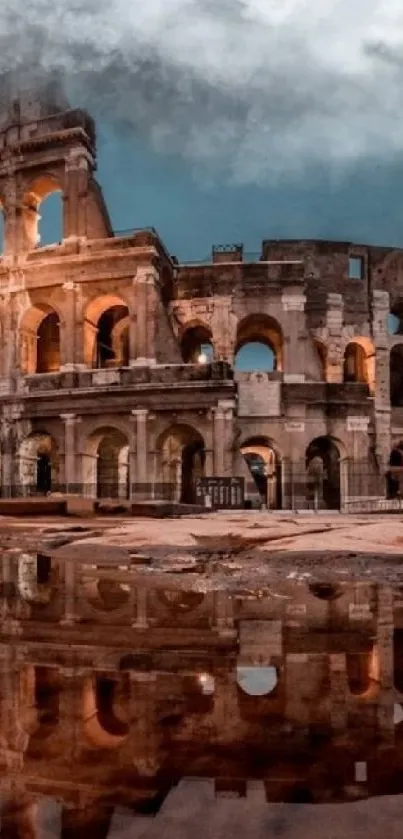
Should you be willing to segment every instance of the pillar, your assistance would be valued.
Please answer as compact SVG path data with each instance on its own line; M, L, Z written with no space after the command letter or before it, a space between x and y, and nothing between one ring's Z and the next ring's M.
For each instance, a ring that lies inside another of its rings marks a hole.
M334 732L343 732L347 728L348 722L348 713L347 694L348 690L347 675L346 658L345 654L329 654L330 679L331 725Z
M63 740L63 749L64 757L68 762L73 763L77 761L82 741L83 715L84 683L86 672L83 668L73 667L61 667L62 686L60 696L59 714L60 718L58 732Z
M330 293L327 296L327 304L326 323L328 336L327 351L327 381L330 383L343 383L343 351L342 338L344 310L342 295Z
M214 472L215 476L220 477L231 476L233 471L232 454L233 456L232 448L234 413L236 404L233 400L221 400L213 411L214 415L213 432L213 450Z
M393 596L393 587L386 585L379 585L377 589L378 606L377 611L376 640L376 653L378 657L378 677L380 687L377 708L377 714L378 728L383 746L392 745L394 740L394 662L393 639L394 625Z
M13 447L12 420L3 419L1 425L1 493L2 497L12 497L12 491L15 480L14 474L13 453L14 445Z
M72 413L59 415L65 424L65 433L64 452L65 456L64 463L64 481L66 493L73 493L78 491L77 481L76 448L76 437L75 430L77 419L76 415Z
M135 611L136 613L135 618L132 624L133 628L140 629L145 629L148 627L147 606L147 598L148 590L145 586L135 588Z
M130 483L131 481L132 492L138 501L149 496L148 465L148 428L147 426L149 413L147 409L135 409L131 411L134 424L133 443L135 438L135 444L131 450L130 457L131 467Z
M232 365L235 352L237 325L237 319L231 310L232 304L232 297L220 297L213 300L213 311L211 319L212 340L214 348L214 356L216 361L225 361Z
M64 615L60 622L64 626L70 626L74 624L76 619L75 606L75 584L76 586L75 575L76 566L74 560L66 560L64 567Z
M285 314L284 319L284 337L283 360L284 382L301 382L305 380L305 374L306 364L305 359L306 329L305 309L306 297L300 290L294 290L282 295L282 307Z
M69 156L65 163L65 189L63 197L64 202L63 233L64 240L82 238L86 236L87 220L86 216L87 206L86 200L88 191L89 171L89 156L82 148L78 149L70 149Z
M75 370L76 356L76 286L73 281L67 281L62 286L64 294L64 322L60 328L60 371L69 372Z
M373 331L375 354L375 393L374 400L375 406L376 454L381 473L385 472L388 466L391 447L391 415L390 392L390 362L389 339L387 324L387 320L390 308L389 293L375 290L372 296L373 324Z
M133 304L129 328L129 360L130 366L134 366L156 364L156 320L158 316L159 293L158 286L158 273L153 266L142 266L137 269L133 282Z

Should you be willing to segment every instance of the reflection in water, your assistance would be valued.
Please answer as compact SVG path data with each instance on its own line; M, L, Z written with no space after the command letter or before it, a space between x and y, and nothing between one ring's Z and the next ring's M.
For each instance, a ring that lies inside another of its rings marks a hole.
M398 588L365 582L311 584L283 581L265 596L217 591L200 594L167 582L159 589L130 569L55 561L36 554L3 555L1 592L0 757L3 781L1 836L41 836L38 826L52 808L56 836L112 836L118 806L137 818L150 817L178 795L184 778L204 779L215 800L230 795L246 800L251 793L265 802L332 803L403 792L403 592Z

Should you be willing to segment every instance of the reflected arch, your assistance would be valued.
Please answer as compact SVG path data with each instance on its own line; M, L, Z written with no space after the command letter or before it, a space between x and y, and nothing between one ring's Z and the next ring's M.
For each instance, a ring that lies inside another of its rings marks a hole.
M246 464L260 497L262 503L270 509L282 509L282 461L280 453L276 445L268 438L264 436L257 436L245 440L240 447L240 452Z
M84 465L83 470L84 491L86 495L103 499L107 498L127 500L130 496L130 465L129 442L127 437L120 429L108 426L99 428L91 434L86 442L83 461Z
M270 372L283 370L283 348L284 342L282 329L278 322L268 315L256 313L248 315L238 324L234 359L234 368L236 372Z
M392 407L401 407L403 404L403 344L398 344L391 349L389 365L390 369L390 401Z
M29 435L20 445L18 459L18 480L23 494L28 493L48 494L56 489L60 482L59 465L59 454L57 444L49 433L37 431Z
M58 312L51 306L43 302L38 302L27 310L21 320L19 328L20 356L20 369L23 374L30 375L37 373L53 373L60 370L60 317Z
M274 693L278 684L278 671L276 667L272 666L244 666L238 665L236 669L236 675L238 688L246 695L259 697L266 696Z
M85 680L83 694L83 712L84 734L89 744L102 749L113 749L119 746L126 738L129 732L129 725L123 714L123 706L129 699L129 682L125 674L121 674L116 678L111 678L109 674L96 673Z
M176 424L165 430L157 440L156 453L159 467L158 472L162 477L164 488L163 492L176 501L188 504L196 503L196 488L195 483L197 479L205 475L205 443L202 434L192 426L184 424Z
M129 365L129 309L124 299L113 294L99 296L91 301L86 308L84 319L84 362L88 368L114 368Z

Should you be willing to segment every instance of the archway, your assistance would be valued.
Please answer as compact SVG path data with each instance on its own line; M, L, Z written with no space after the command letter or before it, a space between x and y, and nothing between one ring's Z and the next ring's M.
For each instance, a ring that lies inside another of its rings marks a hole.
M33 306L25 313L20 324L20 369L23 374L48 373L57 372L60 368L60 323L59 316L53 308L45 303L38 303Z
M115 748L122 743L129 731L128 722L121 717L123 700L129 698L128 689L128 680L126 674L121 674L116 678L111 678L109 674L95 673L92 677L87 679L84 686L83 706L84 726L84 732L87 739L92 745L101 748Z
M52 437L46 432L34 432L21 443L19 454L19 483L23 492L36 492L42 494L48 494L57 487L59 479L59 459L57 446Z
M99 498L113 498L128 499L130 495L129 443L125 434L117 428L103 427L92 434L87 442L86 450L84 458L84 481L86 494L95 496Z
M240 451L246 463L260 497L262 503L270 509L282 509L282 479L281 460L278 453L267 437L255 437L246 441L241 446Z
M5 225L4 208L2 202L0 198L0 256L2 256L4 252L5 244Z
M120 298L113 295L105 295L92 301L87 308L84 320L84 359L87 366L91 368L113 368L129 365L129 310L127 304Z
M270 316L263 314L251 314L244 318L238 325L234 362L234 369L238 372L271 372L275 370L281 371L283 367L283 334L280 325Z
M403 335L403 301L397 300L394 304L387 318L387 330L389 335Z
M349 343L346 348L344 354L343 377L344 383L358 383L367 384L370 388L372 393L375 386L375 350L372 341L367 338L357 338Z
M211 363L214 359L214 349L212 341L212 334L210 329L206 326L202 324L198 324L185 327L181 339L181 349L182 357L184 362L193 364L200 363Z
M168 429L162 434L157 442L157 453L159 461L159 471L162 477L162 481L170 497L179 502L189 504L196 503L195 480L204 475L205 463L205 445L202 435L191 426L179 424Z
M386 488L387 498L391 500L402 496L403 466L403 441L400 441L391 451L389 459L389 468L386 474Z
M390 399L392 407L399 407L403 405L403 345L399 344L392 348L390 355Z
M63 237L63 199L61 191L61 185L53 175L44 175L37 179L30 185L29 190L25 193L22 204L22 212L24 231L28 248L32 249L39 246L62 243Z
M325 436L317 438L310 443L306 451L307 495L308 502L316 509L340 509L341 503L341 461L339 448L333 439Z

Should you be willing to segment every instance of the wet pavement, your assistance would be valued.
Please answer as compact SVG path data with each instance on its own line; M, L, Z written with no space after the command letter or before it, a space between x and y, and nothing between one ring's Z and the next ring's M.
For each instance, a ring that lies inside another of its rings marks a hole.
M290 839L357 837L400 836L403 785L403 525L399 517L277 517L233 514L162 522L116 520L0 522L4 535L0 584L1 836L121 837L280 836Z

